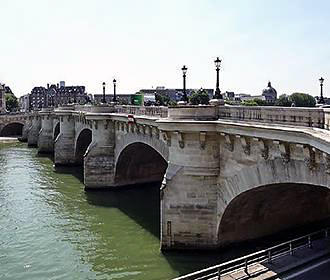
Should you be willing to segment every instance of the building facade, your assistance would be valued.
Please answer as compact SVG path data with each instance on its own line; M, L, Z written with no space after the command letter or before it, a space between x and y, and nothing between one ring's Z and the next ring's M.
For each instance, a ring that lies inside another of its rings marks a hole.
M28 112L29 110L29 94L25 94L27 95L24 95L20 97L19 98L19 108L20 112Z
M122 104L131 104L131 94L117 94L116 97L117 103ZM97 104L103 103L103 94L94 94L93 97L93 101L96 105ZM114 95L112 94L106 94L105 97L106 103L110 103L114 101L113 100Z
M0 83L0 113L2 113L6 112L6 105L5 98L6 92L5 85Z
M85 90L85 86L65 86L65 82L61 81L58 85L53 84L51 85L47 84L47 87L34 87L29 95L28 99L29 105L29 110L36 110L40 109L44 107L56 107L67 104L74 103L84 104L88 102L89 98Z
M1 84L0 82L0 112L2 113L7 112L6 105L6 97L7 95L11 95L14 96L14 95L10 87L4 84Z

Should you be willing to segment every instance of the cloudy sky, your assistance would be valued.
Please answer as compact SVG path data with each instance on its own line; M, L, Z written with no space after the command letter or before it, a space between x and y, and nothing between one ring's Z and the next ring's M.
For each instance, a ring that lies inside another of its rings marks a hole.
M288 0L118 0L0 0L0 82L8 84L18 96L31 92L32 87L65 80L68 85L86 85L88 93L101 93L101 84L104 80L109 84L108 91L114 76L118 81L118 93L134 93L139 89L159 86L172 87L182 87L181 67L184 63L188 66L187 86L194 88L215 88L215 73L213 60L218 56L223 60L221 73L220 88L238 93L259 94L269 80L279 93L305 92L315 95L319 95L319 84L318 80L322 75L325 79L325 96L330 96L330 1Z

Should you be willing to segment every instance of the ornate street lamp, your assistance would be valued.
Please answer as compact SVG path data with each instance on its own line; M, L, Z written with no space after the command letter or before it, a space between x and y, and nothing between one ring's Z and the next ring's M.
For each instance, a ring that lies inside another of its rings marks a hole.
M320 104L324 104L325 102L323 96L323 84L324 80L322 77L319 79L320 85L320 98L319 102Z
M223 99L223 95L222 97L221 92L219 86L219 74L221 63L222 62L219 58L218 56L217 59L214 61L216 69L217 77L216 84L216 88L215 93L213 97L213 99Z
M182 70L183 76L183 95L181 101L188 102L188 99L186 91L186 76L187 70L188 68L184 65L181 70Z
M106 103L105 94L105 87L106 83L104 82L102 83L103 89L103 94L102 103L106 104L104 103Z
M114 102L118 101L116 99L116 79L113 79L114 92L113 101Z

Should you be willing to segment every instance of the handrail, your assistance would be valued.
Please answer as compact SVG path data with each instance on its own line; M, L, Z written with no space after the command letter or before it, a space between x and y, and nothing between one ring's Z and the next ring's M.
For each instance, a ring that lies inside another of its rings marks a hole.
M315 240L324 239L328 238L330 228L326 228L321 230L296 238L274 246L239 258L217 265L173 279L174 280L203 280L210 279L215 277L219 280L224 274L234 270L244 268L245 273L248 274L248 269L250 265L258 263L263 261L267 261L270 263L275 259L289 254L293 255L295 251L301 248L307 247L312 248L312 242Z

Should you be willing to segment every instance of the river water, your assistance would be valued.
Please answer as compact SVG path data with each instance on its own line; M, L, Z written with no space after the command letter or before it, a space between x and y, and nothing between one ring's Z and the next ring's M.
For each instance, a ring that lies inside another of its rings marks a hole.
M37 156L37 150L29 148L23 143L1 143L0 149L0 279L136 279L167 279L205 267L222 259L217 253L175 252L163 254L159 251L159 186L142 186L138 188L124 188L119 191L85 192L80 169L65 168L58 170L54 169L51 158Z
M257 250L270 245L269 241L228 248L217 252L170 252L162 253L159 249L160 220L159 197L159 184L148 185L131 188L122 188L116 191L85 191L82 181L82 170L70 168L55 169L51 158L38 156L36 149L29 148L23 143L0 143L0 279L27 279L31 280L58 279L140 279L146 280L169 279ZM271 243L281 241L272 239Z

